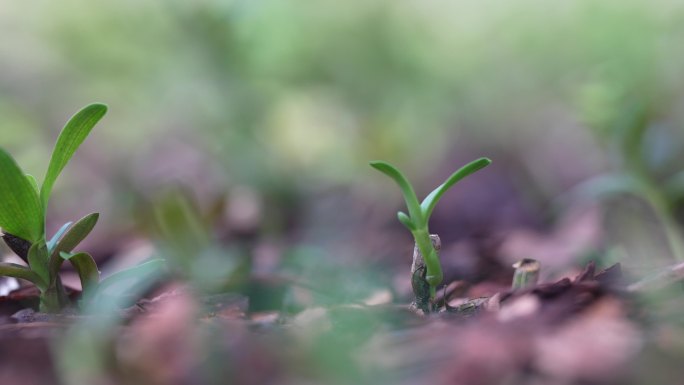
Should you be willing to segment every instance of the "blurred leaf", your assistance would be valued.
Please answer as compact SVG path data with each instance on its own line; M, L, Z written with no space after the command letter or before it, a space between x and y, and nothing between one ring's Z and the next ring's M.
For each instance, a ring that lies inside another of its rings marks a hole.
M678 201L684 198L684 171L681 171L668 179L665 183L663 188L668 196L673 201Z
M211 246L210 238L206 227L196 209L188 197L181 191L174 190L161 197L154 206L155 225L160 237L161 247L167 250L167 254L171 257L185 269L190 268L190 264L198 258L195 257Z
M421 204L421 210L426 221L429 219L437 203L445 192L456 183L467 176L491 164L491 160L487 158L481 158L467 164L455 172L442 184L435 189L425 198Z
M3 230L33 243L40 239L44 231L44 216L37 193L25 175L10 155L0 148L0 226Z
M48 243L47 242L48 253L51 254L55 247L57 242L71 225L73 223L71 222L67 222L55 233Z
M640 183L632 176L625 174L607 174L594 177L577 185L570 191L569 195L579 196L591 199L604 199L623 194L641 195L642 191Z
M135 288L142 284L146 284L148 280L158 277L166 266L166 262L162 259L153 259L136 266L117 272L101 280L94 295L93 300L98 302L98 297L104 294L109 289L115 286L120 286L114 295L118 297L128 295L135 290ZM107 293L111 295L113 293Z
M71 227L68 230L61 239L57 242L56 246L52 249L49 260L49 268L51 276L55 278L64 260L59 256L63 252L71 252L92 230L98 221L99 215L98 213L91 213L78 221Z
M644 137L649 125L651 117L648 108L642 100L629 104L622 109L618 123L619 124L618 131L621 154L626 165L632 167L632 171L637 171L641 172L645 161L643 150Z
M34 282L41 290L45 290L50 280L50 276L48 268L48 256L47 247L43 239L31 245L28 255L28 262L31 269L33 271L40 277L40 282Z
M55 145L50 162L40 193L43 210L46 210L51 192L54 184L57 178L72 156L88 135L96 123L104 116L107 111L107 106L98 103L87 106L78 112L70 119L61 132Z
M415 224L422 223L423 219L416 194L413 188L404 175L392 165L386 162L380 161L373 161L369 164L377 170L383 173L394 180L399 186L401 190L407 206L411 220Z

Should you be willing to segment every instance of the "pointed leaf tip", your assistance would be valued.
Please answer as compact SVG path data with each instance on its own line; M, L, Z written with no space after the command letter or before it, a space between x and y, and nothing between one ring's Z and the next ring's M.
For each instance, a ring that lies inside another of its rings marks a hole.
M40 197L43 209L46 210L49 198L54 184L57 178L78 148L83 142L97 123L107 113L107 106L100 103L94 103L83 108L71 117L62 130L56 142L40 193Z
M427 221L431 215L436 204L447 190L449 189L459 181L468 176L491 164L491 159L483 157L470 162L459 169L450 176L439 186L432 191L420 204L422 213Z
M370 165L387 176L394 180L399 187L402 193L412 221L418 223L422 223L422 214L420 208L420 204L413 188L404 175L394 166L384 161L371 161Z

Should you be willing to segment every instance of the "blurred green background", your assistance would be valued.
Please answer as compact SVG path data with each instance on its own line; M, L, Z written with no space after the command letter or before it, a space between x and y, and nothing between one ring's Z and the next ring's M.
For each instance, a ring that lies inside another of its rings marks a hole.
M214 0L146 2L131 1L44 1L4 2L0 9L0 141L31 174L42 175L55 137L68 116L91 101L107 102L111 110L63 175L51 207L49 231L90 211L102 211L102 220L90 245L101 256L117 255L131 239L149 237L152 208L168 186L184 186L220 240L244 244L263 270L288 264L290 254L298 255L297 269L328 269L341 261L350 261L356 272L389 265L406 270L411 250L410 237L393 216L402 203L397 188L366 165L372 159L385 159L405 170L423 195L456 168L475 157L489 156L495 164L450 192L435 213L433 227L449 245L468 240L470 247L444 250L447 261L491 251L503 263L538 250L539 241L549 243L551 265L565 266L591 254L630 261L636 266L672 261L683 204L684 76L684 8L671 1L413 1L367 0L362 1ZM564 224L577 207L588 207L600 224L574 226L601 233L596 241L563 234ZM451 276L468 276L468 267L451 262ZM520 228L536 237L534 242L520 242ZM554 253L568 243L581 245L557 257Z

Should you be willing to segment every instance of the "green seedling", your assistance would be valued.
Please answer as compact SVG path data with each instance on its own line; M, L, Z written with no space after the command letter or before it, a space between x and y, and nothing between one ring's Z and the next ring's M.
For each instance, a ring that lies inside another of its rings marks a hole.
M369 162L371 166L391 178L399 185L407 206L408 214L399 211L397 215L399 221L411 231L417 246L424 259L425 267L425 281L429 284L431 300L434 298L436 287L443 281L443 274L438 255L432 244L428 227L430 217L437 203L444 193L461 180L467 176L489 165L492 160L485 158L481 158L467 164L452 174L446 181L436 188L420 203L414 189L403 174L396 168L390 164L382 161Z
M57 312L70 304L59 275L59 271L64 261L69 261L78 273L82 285L84 298L92 298L99 286L99 272L93 257L87 253L73 251L93 229L100 215L94 212L73 223L66 223L47 241L45 228L47 207L54 183L76 150L83 142L97 122L105 115L107 108L104 104L91 104L76 113L68 122L59 135L43 182L40 188L34 177L24 173L11 156L0 148L0 224L3 240L28 266L11 263L0 262L0 275L15 277L32 282L40 290L40 307L42 311Z
M594 177L580 184L569 194L595 198L603 200L623 195L636 197L648 204L660 223L672 255L679 262L684 262L684 239L682 235L683 227L677 212L684 200L684 171L673 173L668 164L677 166L677 151L664 152L648 139L659 131L657 123L661 118L658 114L660 107L652 104L652 98L643 94L640 90L632 94L615 85L605 84L595 87L591 87L584 97L581 111L585 121L599 142L603 144L611 159L616 165L615 170ZM670 141L675 140L675 136L665 136Z

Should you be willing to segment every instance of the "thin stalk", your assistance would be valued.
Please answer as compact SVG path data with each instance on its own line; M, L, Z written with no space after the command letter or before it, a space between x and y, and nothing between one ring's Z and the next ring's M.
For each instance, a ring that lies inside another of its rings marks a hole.
M672 214L672 211L666 199L659 190L655 188L648 178L642 176L639 179L642 191L645 199L653 209L654 213L663 226L665 234L670 250L677 261L684 262L684 244L680 227Z

